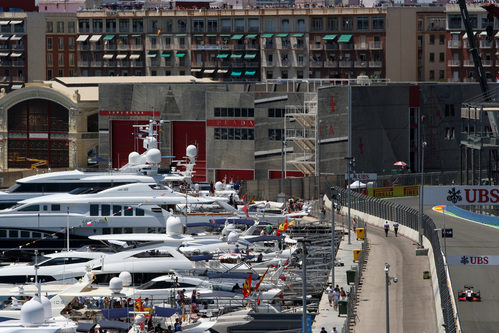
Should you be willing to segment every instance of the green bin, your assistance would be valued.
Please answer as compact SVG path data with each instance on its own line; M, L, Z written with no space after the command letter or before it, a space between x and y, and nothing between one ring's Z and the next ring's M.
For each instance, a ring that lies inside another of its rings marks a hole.
M428 271L424 271L423 274L423 279L430 279L431 275L430 277L430 272Z
M356 271L354 270L348 270L346 271L347 277L347 284L354 283L355 281L355 277Z
M342 314L347 314L347 309L348 301L346 300L339 300L338 305L338 316Z

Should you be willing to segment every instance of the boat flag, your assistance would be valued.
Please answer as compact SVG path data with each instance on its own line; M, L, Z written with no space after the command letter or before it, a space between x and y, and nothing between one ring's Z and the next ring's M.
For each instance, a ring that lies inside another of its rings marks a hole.
M294 225L295 221L295 219L293 219L293 220L289 222L288 227L290 227Z
M260 297L260 293L259 292L257 298L256 302L258 306L260 305L261 301Z
M157 35L159 36L161 34L162 30L160 29L157 30Z
M276 235L278 236L282 233L286 231L288 228L288 221L286 216L286 220L280 224L279 225Z
M251 273L245 281L242 288L243 299L249 296L251 292L251 285L252 279L252 275Z
M136 312L142 312L143 310L143 305L141 297L140 297L135 301L134 308Z
M267 274L268 270L269 270L270 266L269 266L262 276L260 278L254 289L255 293L257 291L260 285L264 279L266 274Z
M245 205L242 209L245 213L247 218L249 218L249 214L248 213L249 209L248 206L249 208L249 203Z

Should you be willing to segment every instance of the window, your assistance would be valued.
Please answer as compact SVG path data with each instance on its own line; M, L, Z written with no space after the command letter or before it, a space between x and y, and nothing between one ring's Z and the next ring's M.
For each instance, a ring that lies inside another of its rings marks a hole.
M331 18L331 17L327 19L327 27L328 31L338 31L338 20L335 16L335 18Z
M75 39L72 37L68 37L68 49L70 50L74 50L75 48Z
M231 32L232 30L232 24L231 19L221 19L221 31L224 32Z
M187 25L185 20L180 19L178 20L177 21L177 32L186 32L187 29L186 28Z
M430 70L429 73L429 79L431 80L435 80L435 72L434 70Z
M99 205L93 204L91 204L90 207L90 216L99 216Z
M283 118L285 114L285 109L283 108L269 108L268 111L268 117L273 118Z
M459 15L449 15L448 17L448 21L449 29L461 29L461 15L457 14Z
M124 211L124 216L133 216L133 209L130 205L130 207L127 207Z
M121 216L122 214L122 207L118 205L113 205L113 216Z
M254 140L254 128L214 128L214 136L215 140Z
M429 60L430 62L434 62L435 58L435 57L434 53L430 53L429 56Z
M106 22L106 32L111 33L117 32L116 31L116 20L112 19L107 19Z
M70 21L69 23L68 21L68 33L75 33L75 23L74 21Z
M439 52L439 62L444 62L445 60L445 55L442 51L440 54Z
M64 33L64 22L60 21L58 21L57 24L57 28L56 32L59 33Z
M222 118L229 117L254 117L254 108L233 108L215 107L214 110L214 116L217 117L224 117Z
M63 69L58 69L58 76L60 77L64 77L65 76L64 73Z
M440 45L444 45L445 43L445 35L439 35L439 43Z
M447 140L451 140L455 139L455 129L453 128L446 128L445 133L445 139Z
M47 72L47 79L49 80L53 78L53 73L52 69L48 69ZM5 76L7 76L6 74Z
M69 64L70 66L74 66L75 65L74 54L75 53L69 53L68 56L69 60L68 58Z
M51 207L51 211L59 211L61 210L61 206L58 204L52 204Z
M139 19L134 19L132 22L133 32L143 32L143 20Z
M48 50L52 50L53 48L53 41L52 37L47 37L47 48Z
M46 32L49 33L53 33L53 22L46 22Z
M110 208L111 206L106 204L102 204L104 205L101 205L101 216L110 216L110 210L111 212Z
M357 30L368 30L369 28L369 18L365 16L362 16L357 18Z
M192 28L193 32L204 32L204 21L202 20L197 19L192 21Z
M455 115L455 111L454 104L445 104L445 117L454 117Z
M445 74L444 70L440 70L439 73L439 79L442 80L445 78Z
M429 43L430 45L434 45L435 43L435 36L433 35L429 35Z
M235 32L244 32L245 30L245 22L243 18L237 18L234 20L234 24Z
M418 19L418 23L417 21L418 27L418 31L421 32L423 31L424 22L423 19Z
M469 15L469 20L471 25L473 29L477 29L478 27L478 19L477 15Z
M62 53L58 54L58 66L64 66L64 55L65 54Z
M99 33L103 32L103 21L100 19L94 19L93 22L93 32L95 33Z
M281 31L283 32L287 32L291 31L289 29L289 19L282 19L281 22Z
M260 28L259 27L259 19L257 18L249 18L248 21L248 31L251 32L259 32Z
M344 17L342 21L342 30L345 31L352 31L353 29L353 19L349 17Z
M274 32L274 24L273 20L270 19L265 21L265 32Z
M125 33L126 33L130 32L130 28L129 21L128 19L120 19L119 22L119 31Z
M136 208L135 213L136 211L135 216L144 216L144 210L140 208Z
M268 129L268 139L271 141L282 141L284 138L284 129Z
M297 24L298 28L297 31L300 32L305 32L305 23L304 19L298 19Z
M47 56L47 65L49 66L53 66L53 55L52 53L48 53Z
M372 29L375 30L384 30L384 17L373 17L372 20Z
M64 38L62 37L58 37L58 50L64 50Z
M218 30L218 24L217 20L213 19L208 19L207 24L207 32L217 32Z
M323 29L323 22L322 18L312 18L312 31L322 31Z
M272 79L273 77L273 71L271 70L267 70L266 73L266 78L268 79Z

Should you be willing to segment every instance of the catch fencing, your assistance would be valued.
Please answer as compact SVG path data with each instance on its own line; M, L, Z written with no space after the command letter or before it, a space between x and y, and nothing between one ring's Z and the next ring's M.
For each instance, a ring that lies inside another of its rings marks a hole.
M367 196L363 194L352 191L350 193L350 208L386 220L397 221L401 224L415 230L418 230L419 211L392 201L383 200ZM456 320L448 283L445 265L436 226L433 220L427 216L423 214L423 234L428 240L432 246L435 265L438 278L442 309L446 332L457 332L457 328ZM333 186L339 195L335 201L345 207L348 203L347 199L348 189ZM349 310L349 316L354 314L352 308L352 314ZM359 259L359 273L361 270ZM356 318L349 318L349 323L352 319Z

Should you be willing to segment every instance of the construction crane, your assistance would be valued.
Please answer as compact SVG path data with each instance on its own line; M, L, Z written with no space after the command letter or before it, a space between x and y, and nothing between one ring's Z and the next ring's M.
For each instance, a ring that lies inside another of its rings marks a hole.
M469 49L472 55L476 72L485 101L486 102L491 102L493 101L490 95L488 86L481 59L475 38L473 32L470 19L465 0L458 0L459 6L469 43ZM487 37L490 41L492 37L493 31L493 20L494 16L499 18L499 8L488 2L483 8L488 11L488 25L486 29L487 33ZM492 132L495 137L499 136L498 127L498 117L497 112L487 112Z
M30 168L34 170L41 166L45 166L48 165L48 161L39 159L29 158L21 156L16 152L9 156L9 161L12 162L21 162L25 161L32 162L30 166Z

